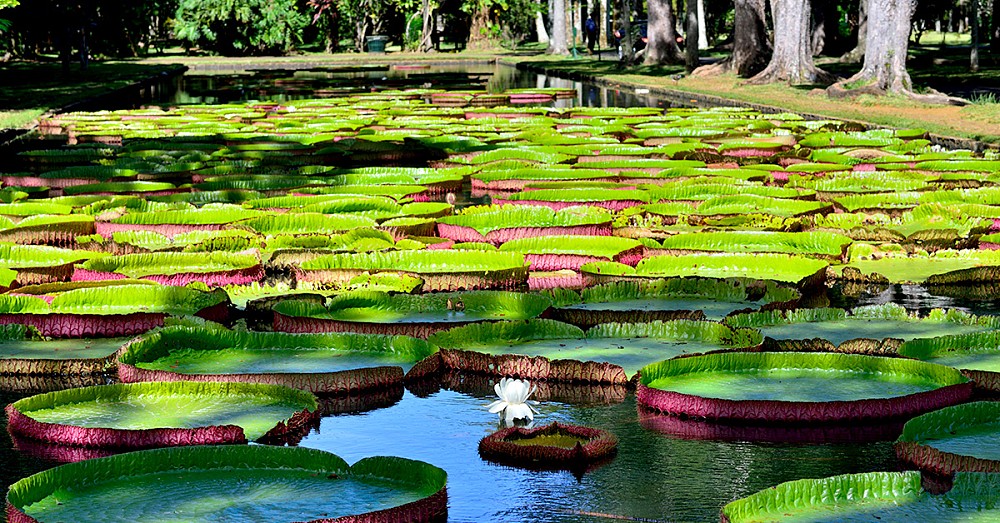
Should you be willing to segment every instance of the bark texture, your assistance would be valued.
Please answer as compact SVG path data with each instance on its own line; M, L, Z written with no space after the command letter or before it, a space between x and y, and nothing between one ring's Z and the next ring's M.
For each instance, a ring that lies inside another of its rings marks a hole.
M566 0L552 0L552 9L550 13L551 31L550 35L548 53L564 55L569 53L567 42L567 36L566 32L567 20L566 16L567 12L566 4Z
M791 84L832 83L836 78L831 74L816 67L812 57L810 14L809 0L773 0L772 5L775 32L773 53L770 61L765 69L746 82L750 84L762 84L778 82L786 82Z
M866 90L877 93L912 93L912 83L906 68L906 60L910 30L910 22L915 6L915 0L868 0L868 29L866 37L866 50L862 69L852 77L836 85L847 90L847 86L863 84Z
M675 22L670 0L649 0L648 39L644 62L649 65L654 65L670 63L679 63L681 59L681 53L676 41Z
M862 69L852 77L829 87L828 92L833 98L861 94L900 94L929 103L942 103L965 104L965 100L949 96L933 91L929 94L917 94L913 92L911 79L906 69L906 63L911 20L917 0L868 0L868 28L866 42L866 51Z
M766 27L765 0L735 0L734 30L734 42L732 54L724 60L715 64L703 66L694 71L693 75L704 76L722 74L735 71L738 76L748 78L763 70L767 65L772 53L771 44L767 36Z

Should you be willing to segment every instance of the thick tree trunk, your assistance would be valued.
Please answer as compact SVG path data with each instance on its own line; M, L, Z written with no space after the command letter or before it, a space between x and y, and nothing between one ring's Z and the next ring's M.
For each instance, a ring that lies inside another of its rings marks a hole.
M470 32L467 47L470 49L487 49L492 47L491 36L489 32L490 28L491 16L489 6L480 6L473 14L470 26Z
M869 11L865 58L861 71L842 83L847 84L868 83L876 90L881 92L904 93L912 92L912 84L906 68L906 61L910 29L910 22L915 5L915 0L869 0Z
M868 28L865 57L862 69L857 74L830 87L827 92L832 96L838 97L859 94L902 94L928 102L945 103L962 103L965 101L934 92L928 95L918 95L913 92L911 80L906 68L906 62L910 30L910 22L915 8L916 0L869 0L868 19Z
M748 80L748 84L762 84L778 82L794 84L831 83L836 80L834 76L816 67L812 58L810 39L810 15L809 0L772 0L772 8L775 31L773 53L770 61L764 70Z
M696 2L698 24L697 22L698 40L697 38L698 49L702 50L708 48L708 43L705 8L704 5L704 0L695 0Z
M669 63L679 63L681 59L681 53L676 41L675 22L670 2L669 0L649 0L648 38L645 56L645 64L654 65Z
M858 63L865 55L868 27L868 6L869 0L859 0L858 37L857 44L854 49L841 56L840 61L847 63Z
M551 5L550 18L552 30L550 35L548 53L553 54L565 55L569 53L567 42L567 35L566 31L567 23L566 0L553 0Z
M771 45L767 36L766 25L765 0L735 0L734 25L734 41L732 54L723 61L698 68L693 74L703 76L726 73L735 71L739 77L748 78L758 73L766 67L771 56Z

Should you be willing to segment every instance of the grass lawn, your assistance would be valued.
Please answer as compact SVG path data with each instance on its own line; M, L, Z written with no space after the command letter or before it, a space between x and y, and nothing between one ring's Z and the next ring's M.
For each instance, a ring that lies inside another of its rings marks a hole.
M899 96L863 96L846 100L828 98L821 86L792 86L785 84L758 86L743 85L744 80L733 75L710 77L675 77L684 71L681 65L652 67L641 65L626 68L613 61L599 61L589 57L575 59L542 55L500 59L508 63L522 63L533 69L577 79L593 78L625 88L653 88L715 96L743 102L779 107L795 112L814 114L833 118L854 120L898 128L922 128L938 135L978 140L995 144L1000 143L1000 85L1000 69L995 62L984 58L980 72L972 73L968 71L968 49L945 50L918 48L912 53L910 73L916 88L931 87L946 92L969 97L978 102L964 107L922 104ZM844 77L850 76L860 68L860 64L843 64L828 58L816 60L821 67ZM996 89L997 96L984 96L979 93Z

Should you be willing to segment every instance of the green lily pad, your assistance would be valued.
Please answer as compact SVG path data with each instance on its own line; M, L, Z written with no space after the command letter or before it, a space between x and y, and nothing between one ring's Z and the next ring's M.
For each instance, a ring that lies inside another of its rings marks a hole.
M953 488L945 494L935 495L922 489L920 473L912 472L880 472L843 475L820 479L809 479L787 482L730 503L723 508L723 516L731 523L819 523L823 522L856 523L877 521L884 523L906 523L918 521L959 521L980 522L993 521L1000 517L996 493L1000 486L1000 474L959 473L955 475Z
M785 311L769 311L740 314L726 318L726 323L734 326L759 328L765 336L778 340L804 340L816 338L824 339L837 346L848 340L862 338L878 340L891 338L905 341L986 331L997 328L1000 324L992 316L977 317L956 310L948 311L937 309L925 317L910 314L901 306L892 304L877 306L859 307L849 313L841 309L801 309Z
M248 440L258 440L280 422L284 422L303 409L315 411L318 407L312 394L285 387L253 384L199 383L182 382L164 383L144 383L108 385L67 390L28 397L14 403L9 407L38 422L70 427L125 430L130 431L163 428L191 429L210 426L235 425L242 428Z
M760 342L759 335L755 340L751 334L745 338L737 337L732 330L716 322L681 320L640 324L602 324L589 329L586 334L572 326L549 320L530 320L526 322L507 322L470 325L435 334L428 340L440 346L471 350L493 355L515 354L533 357L542 356L552 360L570 359L579 361L604 362L621 367L629 377L652 362L684 354L698 353Z
M671 360L642 368L642 383L650 388L675 392L691 396L737 401L828 402L895 398L934 390L944 386L968 382L960 373L947 367L908 360L848 354L816 353L723 353Z
M141 369L166 371L181 374L222 374L329 373L378 366L402 366L404 370L435 351L427 342L407 337L336 333L312 334L294 334L267 332L246 332L198 328L177 327L166 329L143 337L128 345L118 361L134 365Z
M207 522L262 521L283 522L324 520L395 508L411 503L412 521L427 521L442 514L446 503L444 471L423 462L391 457L366 458L351 466L335 455L312 449L263 446L236 447L221 446L158 449L124 454L60 466L29 477L12 485L7 499L12 508L40 521L107 522L165 522L200 521Z

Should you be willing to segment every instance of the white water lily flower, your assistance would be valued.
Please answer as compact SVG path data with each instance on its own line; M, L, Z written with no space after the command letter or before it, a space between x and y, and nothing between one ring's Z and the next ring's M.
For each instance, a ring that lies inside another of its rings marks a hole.
M533 420L533 416L539 412L531 405L537 405L538 401L527 399L538 389L525 380L502 378L499 383L495 384L494 389L499 399L488 405L489 413L497 413L504 421L506 425L511 425L515 419L522 419Z

